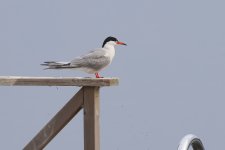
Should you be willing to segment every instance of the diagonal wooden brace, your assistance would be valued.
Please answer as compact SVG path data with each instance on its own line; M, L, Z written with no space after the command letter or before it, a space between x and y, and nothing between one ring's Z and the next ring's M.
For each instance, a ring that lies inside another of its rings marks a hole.
M84 108L84 150L100 150L100 144L99 123L99 87L89 86L85 86L80 89L70 100L43 128L24 148L24 150L41 150L59 133L74 116L83 108Z
M40 150L42 149L52 140L75 115L79 112L83 105L83 88L81 88L69 101L54 117L50 120L36 136L24 147L24 150Z

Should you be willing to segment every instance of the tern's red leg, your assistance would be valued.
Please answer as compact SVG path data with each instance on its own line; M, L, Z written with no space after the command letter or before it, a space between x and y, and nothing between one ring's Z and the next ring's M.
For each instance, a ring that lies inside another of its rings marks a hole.
M104 77L99 77L101 76L97 73L95 73L96 78L102 78Z

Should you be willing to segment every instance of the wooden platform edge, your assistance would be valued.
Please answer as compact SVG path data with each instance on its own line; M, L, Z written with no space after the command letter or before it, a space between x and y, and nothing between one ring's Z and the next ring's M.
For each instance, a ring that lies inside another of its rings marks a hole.
M19 76L0 76L0 86L115 86L119 84L119 78L91 78L73 77L37 77Z

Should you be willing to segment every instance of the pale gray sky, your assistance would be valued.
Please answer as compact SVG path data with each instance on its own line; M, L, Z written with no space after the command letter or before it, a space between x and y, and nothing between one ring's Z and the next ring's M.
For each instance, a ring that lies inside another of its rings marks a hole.
M47 60L69 60L94 48L101 47L103 41L106 37L111 35L128 44L128 47L117 47L116 56L111 66L101 73L102 76L110 77L115 76L120 78L120 86L101 89L101 149L114 150L155 150L176 149L181 138L188 133L193 133L200 137L207 149L225 149L225 121L224 117L225 111L225 24L224 16L225 12L225 2L221 0L190 0L186 1L170 0L108 1L60 0L41 0L37 1L25 0L0 0L0 69L0 75L43 76L89 76L85 73L69 71L44 71L39 64ZM0 130L0 149L22 149L27 143L66 102L71 96L78 91L79 87L0 87L1 100L0 105L0 117L1 121ZM64 149L83 149L82 111L46 148L47 150Z

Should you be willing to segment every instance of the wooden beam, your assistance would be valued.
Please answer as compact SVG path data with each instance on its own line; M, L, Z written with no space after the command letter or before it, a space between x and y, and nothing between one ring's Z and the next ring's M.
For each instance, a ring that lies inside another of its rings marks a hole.
M82 87L70 100L56 115L52 118L38 134L25 146L23 150L40 150L44 148L61 130L75 115L79 112L83 105L83 99L84 95L83 94L84 92Z
M100 150L100 141L99 117L100 113L99 106L99 87L84 87L84 107L83 105L84 111L84 150Z
M31 77L13 76L0 76L0 85L5 86L111 86L118 85L119 81L119 79L117 78L90 78L72 77Z

